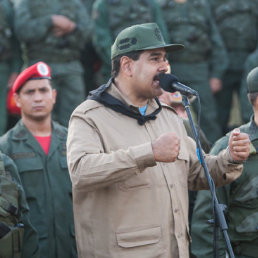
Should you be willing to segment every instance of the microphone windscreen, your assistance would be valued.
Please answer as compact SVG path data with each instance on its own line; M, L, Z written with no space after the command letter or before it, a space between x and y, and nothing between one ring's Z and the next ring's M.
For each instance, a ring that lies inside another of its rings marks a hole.
M163 73L159 75L159 81L161 88L165 90L166 91L170 92L174 92L176 90L173 90L172 84L176 82L178 82L178 81L177 77L171 74L165 74Z

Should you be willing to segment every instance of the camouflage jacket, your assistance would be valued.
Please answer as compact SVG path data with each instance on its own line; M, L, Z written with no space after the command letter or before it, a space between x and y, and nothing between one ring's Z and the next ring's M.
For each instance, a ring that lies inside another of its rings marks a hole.
M15 7L15 27L18 38L25 43L26 51L29 59L40 59L46 62L64 62L79 59L81 51L87 39L89 39L91 32L91 21L86 9L80 0L47 0L43 1L39 0L21 0ZM76 23L75 29L70 33L57 38L53 32L52 14L63 15Z

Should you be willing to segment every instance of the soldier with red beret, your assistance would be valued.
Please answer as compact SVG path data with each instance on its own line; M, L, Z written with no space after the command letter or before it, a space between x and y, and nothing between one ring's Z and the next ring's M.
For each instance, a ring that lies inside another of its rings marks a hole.
M66 145L67 129L57 123L52 121L51 114L56 98L56 92L51 85L51 71L48 65L43 62L39 62L24 70L16 79L12 88L17 106L21 109L21 119L16 125L0 138L0 149L14 160L18 169L25 192L27 201L31 212L31 222L37 231L39 238L40 257L46 257L51 258L58 257L62 258L71 257L77 257L75 241L72 206L71 183L67 167L66 154Z

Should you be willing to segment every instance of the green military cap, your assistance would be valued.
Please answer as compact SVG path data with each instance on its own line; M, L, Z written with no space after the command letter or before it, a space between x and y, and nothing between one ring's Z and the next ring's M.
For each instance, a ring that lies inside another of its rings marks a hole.
M144 24L140 24L129 27L121 31L118 35L111 49L111 57L112 59L117 56L123 54L133 51L144 50L148 50L160 48L164 48L168 52L180 50L185 47L181 44L166 44L161 33L160 29L156 23L146 23Z
M251 70L247 76L247 92L249 93L258 92L258 67L257 67L252 70Z

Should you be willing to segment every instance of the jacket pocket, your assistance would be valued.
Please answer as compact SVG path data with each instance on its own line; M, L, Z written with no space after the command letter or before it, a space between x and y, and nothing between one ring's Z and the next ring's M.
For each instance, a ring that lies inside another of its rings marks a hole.
M44 186L45 184L45 173L43 165L41 161L38 157L34 157L36 158L24 158L18 159L15 161L18 168L21 179L25 192L27 200L30 199L36 199L44 194L45 194L45 190L46 190Z
M10 231L2 237L0 239L0 257L20 257L22 243L24 231L23 227L13 226L15 227L9 227L9 229Z
M120 247L126 248L130 248L140 246L150 245L155 244L159 242L161 238L161 227L157 226L159 227L155 227L144 229L140 229L135 231L119 232L116 233L117 242Z
M147 172L143 172L143 173L135 175L124 181L119 183L119 189L123 191L134 190L144 188L150 188L151 186L151 179Z

